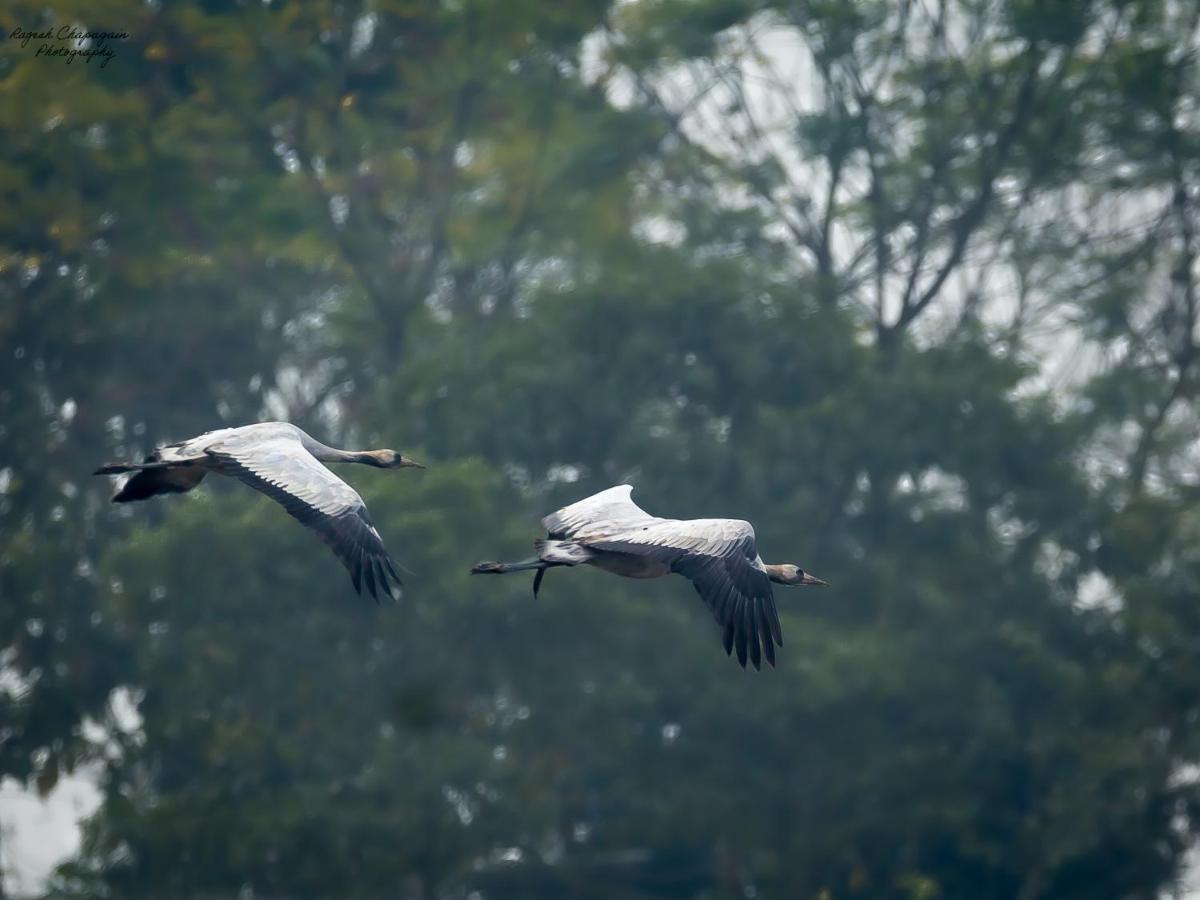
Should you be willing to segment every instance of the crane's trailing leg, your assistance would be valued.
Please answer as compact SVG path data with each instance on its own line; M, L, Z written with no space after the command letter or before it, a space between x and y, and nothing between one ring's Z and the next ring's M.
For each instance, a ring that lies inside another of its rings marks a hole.
M536 600L545 569L553 565L540 559L533 559L520 562L509 563L499 562L481 562L472 567L471 574L505 574L513 572L529 571L534 570L536 573L533 584L533 592Z
M471 574L505 574L515 572L535 570L543 570L549 565L538 558L519 562L508 563L500 562L481 562L472 567Z
M551 540L536 540L535 547L539 554L537 558L514 563L494 562L480 562L471 569L471 574L502 574L525 571L536 571L533 586L534 598L538 596L545 570L552 567L579 565L591 558L591 553L581 545L573 541Z

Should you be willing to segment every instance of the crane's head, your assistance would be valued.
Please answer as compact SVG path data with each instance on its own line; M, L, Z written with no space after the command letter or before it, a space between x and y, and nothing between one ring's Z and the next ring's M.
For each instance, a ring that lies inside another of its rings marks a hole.
M426 468L421 464L404 456L398 452L390 449L380 449L382 450L367 451L364 455L364 461L379 468L403 468L407 467Z
M826 582L810 574L797 565L791 564L781 564L765 566L771 581L782 584L789 585L816 586L827 586Z

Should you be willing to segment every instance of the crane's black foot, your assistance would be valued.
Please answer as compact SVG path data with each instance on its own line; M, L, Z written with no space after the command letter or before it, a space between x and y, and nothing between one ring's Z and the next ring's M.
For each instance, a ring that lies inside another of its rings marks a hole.
M507 571L507 567L505 563L487 561L489 562L481 562L472 567L471 574L502 574Z

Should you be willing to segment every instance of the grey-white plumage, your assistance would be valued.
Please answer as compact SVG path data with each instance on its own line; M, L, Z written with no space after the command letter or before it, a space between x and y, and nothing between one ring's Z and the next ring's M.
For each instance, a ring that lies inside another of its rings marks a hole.
M294 518L316 531L350 572L356 591L361 591L363 581L373 597L400 591L401 582L395 561L390 557L359 493L325 467L321 462L357 462L381 468L421 467L393 450L344 451L322 444L291 423L269 422L207 432L189 440L159 447L140 464L110 463L97 470L95 474L134 473L113 498L114 503L141 500L158 494L184 492L192 489L210 472L233 476L280 503Z
M796 565L766 565L758 554L754 530L748 521L729 519L669 519L652 516L633 503L630 484L612 487L568 506L542 519L549 538L535 542L538 558L522 563L479 563L472 571L478 574L501 574L514 571L536 570L534 589L536 595L546 568L587 564L625 577L652 578L675 572L689 578L723 629L723 641L727 654L735 650L743 668L748 660L758 669L763 658L774 665L776 645L782 646L782 632L771 584L816 585L825 584Z

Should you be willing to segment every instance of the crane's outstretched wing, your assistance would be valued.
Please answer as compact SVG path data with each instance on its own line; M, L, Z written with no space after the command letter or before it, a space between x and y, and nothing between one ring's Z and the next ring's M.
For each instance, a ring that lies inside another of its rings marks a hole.
M655 557L670 565L671 569L689 579L723 628L723 644L728 655L736 646L738 662L745 668L747 657L757 670L763 657L773 666L775 662L775 645L782 646L782 633L771 584L758 556L753 528L747 521L722 519L698 519L694 520L661 520L606 539L582 541L588 546L597 549Z
M649 524L668 521L651 516L635 504L631 499L632 485L622 484L607 489L563 508L543 518L542 523L552 539L569 539L585 534L596 535L622 532Z
M389 555L360 495L312 456L295 437L281 436L268 439L219 441L204 448L218 471L238 478L279 503L297 520L316 531L350 572L356 591L360 592L364 580L369 593L378 600L378 589L391 596L403 588L395 562Z

